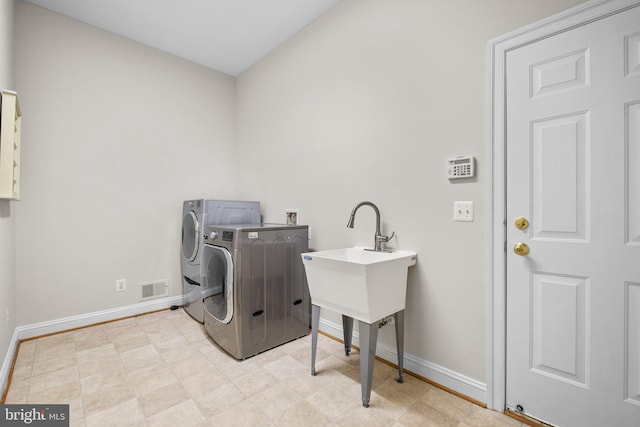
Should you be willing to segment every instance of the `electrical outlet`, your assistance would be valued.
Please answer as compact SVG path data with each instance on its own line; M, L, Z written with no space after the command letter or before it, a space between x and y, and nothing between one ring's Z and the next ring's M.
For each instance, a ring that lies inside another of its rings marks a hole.
M298 225L299 223L299 209L295 208L293 209L285 209L286 220L286 224L291 225Z
M115 283L115 290L118 292L125 291L126 289L126 279L117 279Z
M471 201L454 201L454 210L453 217L454 221L459 222L470 222L474 221L474 217L473 202Z

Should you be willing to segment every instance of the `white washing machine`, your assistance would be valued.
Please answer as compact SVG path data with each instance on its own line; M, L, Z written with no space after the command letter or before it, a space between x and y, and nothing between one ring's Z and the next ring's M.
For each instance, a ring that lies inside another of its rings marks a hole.
M204 301L204 319L205 329L213 341L235 358L243 359L309 334L311 326L311 303L304 268L300 254L308 250L308 225L260 224L259 225L205 226L202 260L203 281L207 290Z
M186 312L201 323L204 319L203 302L205 290L202 285L201 260L203 241L202 235L204 227L211 224L239 224L244 223L259 224L261 219L259 202L232 201L198 199L183 201L182 224L181 272L183 285L183 306Z

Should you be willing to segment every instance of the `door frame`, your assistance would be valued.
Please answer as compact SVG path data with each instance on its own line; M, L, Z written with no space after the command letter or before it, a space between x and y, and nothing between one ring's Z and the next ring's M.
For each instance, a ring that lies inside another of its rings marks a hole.
M485 289L486 319L486 380L487 386L486 403L488 408L503 412L506 406L506 216L506 92L506 52L639 5L640 0L591 0L545 19L489 41L487 47L488 84L487 88L488 108L486 146L487 177L486 182L486 190L488 195L485 251L486 257Z

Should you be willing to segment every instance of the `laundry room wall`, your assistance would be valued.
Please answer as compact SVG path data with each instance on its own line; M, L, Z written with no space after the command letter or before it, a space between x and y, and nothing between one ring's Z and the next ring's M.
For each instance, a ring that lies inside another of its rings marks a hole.
M235 197L234 99L235 79L231 77L21 1L17 1L15 25L16 83L23 109L22 200L16 204L16 265L18 324L25 325L140 303L140 282L169 279L170 295L181 295L179 258L182 200L202 197L229 199ZM115 292L116 279L127 279L127 291Z
M14 256L15 244L14 226L15 222L15 202L7 200L0 199L0 358L6 354L15 326L16 299L15 294L15 260ZM13 0L0 1L0 88L14 90L13 80ZM2 377L0 378L0 390L1 386Z
M578 0L455 0L345 0L237 79L238 188L240 197L261 200L266 221L283 222L286 208L299 208L301 222L311 226L311 248L318 250L357 245L373 246L374 212L366 207L357 213L355 230L345 228L351 209L359 201L370 200L380 207L385 235L397 232L391 246L418 252L418 264L410 269L406 313L405 351L426 369L435 368L485 383L485 218L487 173L485 159L487 112L487 40L582 2ZM445 176L445 160L460 155L476 156L477 178L451 183ZM457 200L474 202L475 222L453 222L453 203ZM382 328L379 345L395 348L393 328ZM323 310L322 320L340 324L339 315Z

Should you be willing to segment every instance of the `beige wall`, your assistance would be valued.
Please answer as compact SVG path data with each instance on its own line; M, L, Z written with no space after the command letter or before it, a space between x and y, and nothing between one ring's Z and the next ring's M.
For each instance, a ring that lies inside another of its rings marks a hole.
M15 327L16 298L15 293L15 264L14 257L15 239L14 230L16 202L0 199L0 355L4 356L9 346ZM0 88L14 90L13 77L13 12L14 4L13 0L0 1ZM11 317L6 321L6 312L8 308Z
M234 100L235 80L231 77L70 19L19 0L16 4L16 83L23 109L22 200L16 204L16 260L18 324L23 325L139 303L141 293L139 282L169 279L171 296L181 294L179 256L182 200L199 197L232 198L235 194ZM126 278L128 287L126 292L115 292L115 280Z
M581 2L577 0L484 0L429 1L425 0L346 0L237 79L238 196L261 200L266 221L282 221L285 208L299 208L302 221L312 226L312 247L318 250L351 245L373 245L373 212L365 207L358 214L354 231L345 228L351 208L359 201L372 200L381 209L384 233L397 232L392 246L418 251L418 263L410 272L406 312L405 352L480 381L485 381L485 199L485 131L487 116L486 41ZM461 155L474 155L477 160L478 178L469 182L451 183L445 176L445 159ZM469 223L452 222L453 202L459 200L475 202L475 222ZM379 343L394 349L393 328L383 328ZM337 314L323 312L324 319L340 324Z

